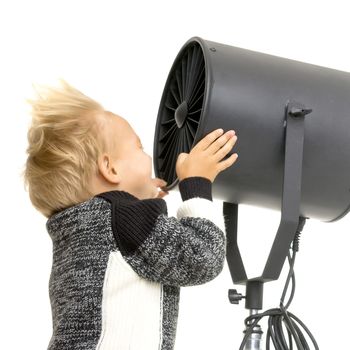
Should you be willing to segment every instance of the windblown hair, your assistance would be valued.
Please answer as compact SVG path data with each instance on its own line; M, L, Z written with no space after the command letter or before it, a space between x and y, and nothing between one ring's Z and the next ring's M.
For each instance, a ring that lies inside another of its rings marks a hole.
M27 152L28 156L21 175L24 179L25 190L29 189L29 195L32 205L47 218L59 211L89 199L94 195L91 191L89 186L91 178L94 174L98 174L98 156L108 150L109 145L104 135L105 118L104 114L105 110L100 104L73 87L60 78L62 88L56 88L41 85L41 95L36 89L38 96L37 100L25 99L32 105L32 122L27 132L28 144Z

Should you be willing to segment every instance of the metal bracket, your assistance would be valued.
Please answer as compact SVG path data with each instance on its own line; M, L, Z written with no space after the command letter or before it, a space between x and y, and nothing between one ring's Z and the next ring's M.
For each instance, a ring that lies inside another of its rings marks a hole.
M246 284L246 309L262 309L263 283L278 279L283 267L290 245L294 238L299 224L302 171L305 115L311 113L313 109L308 109L302 104L292 100L288 100L285 106L285 122L286 128L284 169L281 206L281 220L270 252L265 267L261 276L248 279L246 273L237 242L237 238L238 204L226 202L223 203L223 213L227 219L226 225L227 239L227 255L226 257L232 279L235 284Z

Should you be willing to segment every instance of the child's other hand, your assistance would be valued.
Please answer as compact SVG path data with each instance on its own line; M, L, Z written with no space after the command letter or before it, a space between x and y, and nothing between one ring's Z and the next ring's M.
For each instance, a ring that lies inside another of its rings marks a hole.
M162 187L166 186L167 182L165 180L158 178L152 178L152 182L157 189ZM169 194L169 192L164 190L160 190L162 191L158 191L154 198L162 198Z

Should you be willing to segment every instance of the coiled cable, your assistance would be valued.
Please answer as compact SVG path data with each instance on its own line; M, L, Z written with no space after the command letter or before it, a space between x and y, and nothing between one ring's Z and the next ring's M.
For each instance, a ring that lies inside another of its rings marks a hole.
M248 316L245 320L245 324L248 328L241 344L239 350L244 350L244 346L249 336L259 321L265 316L269 316L268 323L268 329L266 339L266 350L270 350L270 340L271 338L275 350L293 350L293 339L297 347L297 350L311 350L302 332L297 323L299 323L301 326L309 336L316 350L319 350L317 342L309 330L303 322L292 313L287 310L292 301L294 296L296 283L295 280L294 265L296 253L299 249L299 243L300 235L306 220L304 217L299 217L299 224L293 242L291 249L293 250L293 257L290 256L290 250L288 253L288 259L290 268L280 302L280 307L268 310L262 313L258 313ZM291 295L285 307L283 304L286 292L291 278L292 278L292 288ZM287 345L283 330L283 322L288 332L288 340L289 344Z

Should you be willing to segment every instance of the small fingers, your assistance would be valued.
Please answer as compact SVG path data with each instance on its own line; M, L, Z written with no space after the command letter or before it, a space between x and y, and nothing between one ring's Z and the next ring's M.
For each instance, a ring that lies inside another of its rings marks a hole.
M218 161L222 160L233 147L237 140L237 136L235 135L231 137L227 140L227 142L222 147L218 149L214 156Z
M220 172L226 169L232 165L234 164L238 157L238 155L239 154L235 153L230 156L230 157L225 160L218 163L218 171Z
M235 132L234 130L230 130L228 131L216 140L206 149L206 152L210 155L215 155L224 145L230 141L235 134Z
M202 151L207 149L218 137L222 135L223 131L224 130L220 128L213 131L208 134L197 143L193 148L194 150L195 148Z

